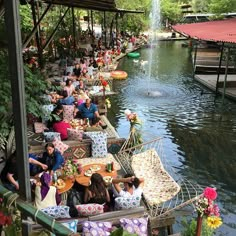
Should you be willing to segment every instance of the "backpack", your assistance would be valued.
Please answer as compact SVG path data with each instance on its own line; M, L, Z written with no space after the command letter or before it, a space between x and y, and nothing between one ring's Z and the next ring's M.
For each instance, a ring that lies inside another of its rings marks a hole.
M67 201L67 206L72 207L70 206L75 206L81 204L82 204L83 201L82 200L81 194L77 191L75 190L77 189L71 189L69 193L68 192Z

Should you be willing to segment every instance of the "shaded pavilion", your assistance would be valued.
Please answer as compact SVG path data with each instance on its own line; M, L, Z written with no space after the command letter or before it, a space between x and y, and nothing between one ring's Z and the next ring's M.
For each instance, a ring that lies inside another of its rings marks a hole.
M195 68L196 61L196 57L198 48L198 43L201 39L202 41L215 42L219 47L221 52L218 66L217 71L216 94L218 93L219 83L219 79L221 71L222 66L222 62L224 49L226 49L226 62L225 75L223 87L223 99L225 94L227 79L230 52L236 45L236 18L231 19L205 22L200 23L184 24L180 24L172 26L173 30L187 37L191 38L196 41L194 56L193 63Z
M129 10L121 9L116 7L115 0L103 0L99 1L93 0L83 0L85 1L77 0L64 1L62 0L41 0L48 5L37 21L36 11L34 6L36 2L35 0L30 1L31 4L32 14L34 22L34 27L29 35L26 39L23 44L23 49L27 46L33 37L36 36L36 41L38 50L39 64L42 60L42 53L45 48L47 48L56 33L58 28L70 9L72 13L73 31L73 47L76 48L76 26L75 21L74 8L76 8L88 10L88 24L92 23L91 24L91 29L93 33L93 24L94 22L93 11L99 11L104 13L103 19L104 29L106 29L106 12L111 12L115 13L115 22L116 34L118 33L118 18L121 14L122 17L125 13L135 13L135 14L139 13L143 14L145 11L133 10ZM66 6L66 9L63 15L59 19L53 31L44 45L41 44L40 39L39 33L40 29L40 24L44 18L47 13L54 5ZM106 45L107 43L106 32L104 40Z

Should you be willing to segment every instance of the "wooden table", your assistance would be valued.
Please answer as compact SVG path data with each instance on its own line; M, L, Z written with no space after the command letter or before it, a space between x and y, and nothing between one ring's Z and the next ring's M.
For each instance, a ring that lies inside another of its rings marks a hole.
M58 189L58 193L61 194L65 193L70 190L73 186L75 181L75 178L71 178L67 177L66 179L63 179L65 183L65 187L60 189ZM40 182L40 178L38 177L32 177L32 179L34 179L38 182ZM53 185L53 182L52 181L50 185L54 186Z
M65 183L66 184L64 188L60 189L58 189L58 193L60 194L65 193L71 189L74 184L75 180L73 177L73 179L69 178L65 178L67 179L63 179Z
M89 170L91 166L97 165L101 167L102 168L98 171L97 171L93 173L98 173L104 177L106 176L117 177L117 171L115 170L111 172L106 171L106 166L105 164L101 164L93 163L95 164L91 164L83 166L83 172L79 175L76 176L75 179L78 184L85 186L89 186L90 184L90 178L92 178L84 175L85 171Z

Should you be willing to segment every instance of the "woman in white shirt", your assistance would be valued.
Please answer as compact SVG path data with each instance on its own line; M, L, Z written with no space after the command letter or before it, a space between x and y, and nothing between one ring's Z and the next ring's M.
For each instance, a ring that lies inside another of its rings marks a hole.
M143 191L144 179L142 178L138 178L129 174L127 174L123 177L125 178L120 178L114 179L112 180L113 188L113 193L115 197L124 197L139 196L141 197ZM120 183L123 183L124 185L124 189L121 188Z

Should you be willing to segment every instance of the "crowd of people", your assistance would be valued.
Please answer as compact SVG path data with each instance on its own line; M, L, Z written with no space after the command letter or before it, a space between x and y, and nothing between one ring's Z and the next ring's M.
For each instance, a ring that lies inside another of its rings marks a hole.
M52 143L47 143L42 157L39 157L33 154L29 153L29 168L30 174L33 179L32 190L34 197L34 204L36 208L41 209L61 204L61 198L56 187L52 185L53 175L57 170L61 170L64 164L65 160L61 153L56 149ZM94 203L104 205L104 211L109 211L114 209L115 205L115 198L118 197L141 197L143 189L144 179L127 174L122 178L113 178L111 186L108 187L103 178L99 173L93 173L90 180L90 184L88 187L84 187L81 193L81 187L75 186L75 192L77 187L79 195L80 193L81 204ZM18 175L16 163L16 152L14 152L8 159L0 175L2 185L11 191L16 192L19 190ZM120 183L123 183L123 189L120 184ZM74 207L74 205L69 205L69 207Z
M91 100L88 87L89 81L94 79L101 67L108 67L108 65L113 63L114 57L120 55L121 51L127 47L127 42L136 43L134 35L127 40L124 36L120 35L115 40L111 48L104 47L101 39L98 40L98 44L93 49L93 54L86 57L86 55L79 60L75 59L72 65L66 67L63 78L62 86L62 90L55 93L47 93L48 97L51 103L55 105L54 109L51 113L50 118L47 123L47 129L60 133L61 140L67 140L67 129L71 127L70 122L63 119L63 105L70 105L74 106L73 117L80 120L86 124L86 131L100 131L106 128L101 121L97 106ZM40 209L61 204L61 199L56 187L52 185L52 179L55 172L63 167L65 159L61 153L56 149L52 143L47 143L44 151L41 157L29 153L29 167L30 175L37 181L33 181L32 188L34 195L34 201L36 208ZM91 177L91 184L83 189L81 194L82 204L93 203L106 205L105 210L110 210L114 208L114 199L117 197L124 197L141 196L144 180L131 175L125 175L124 178L114 178L110 187L107 186L102 176L98 173L93 173ZM14 192L19 190L18 175L16 163L16 152L14 152L7 160L0 176L2 184L8 189ZM123 183L123 189L120 183Z

